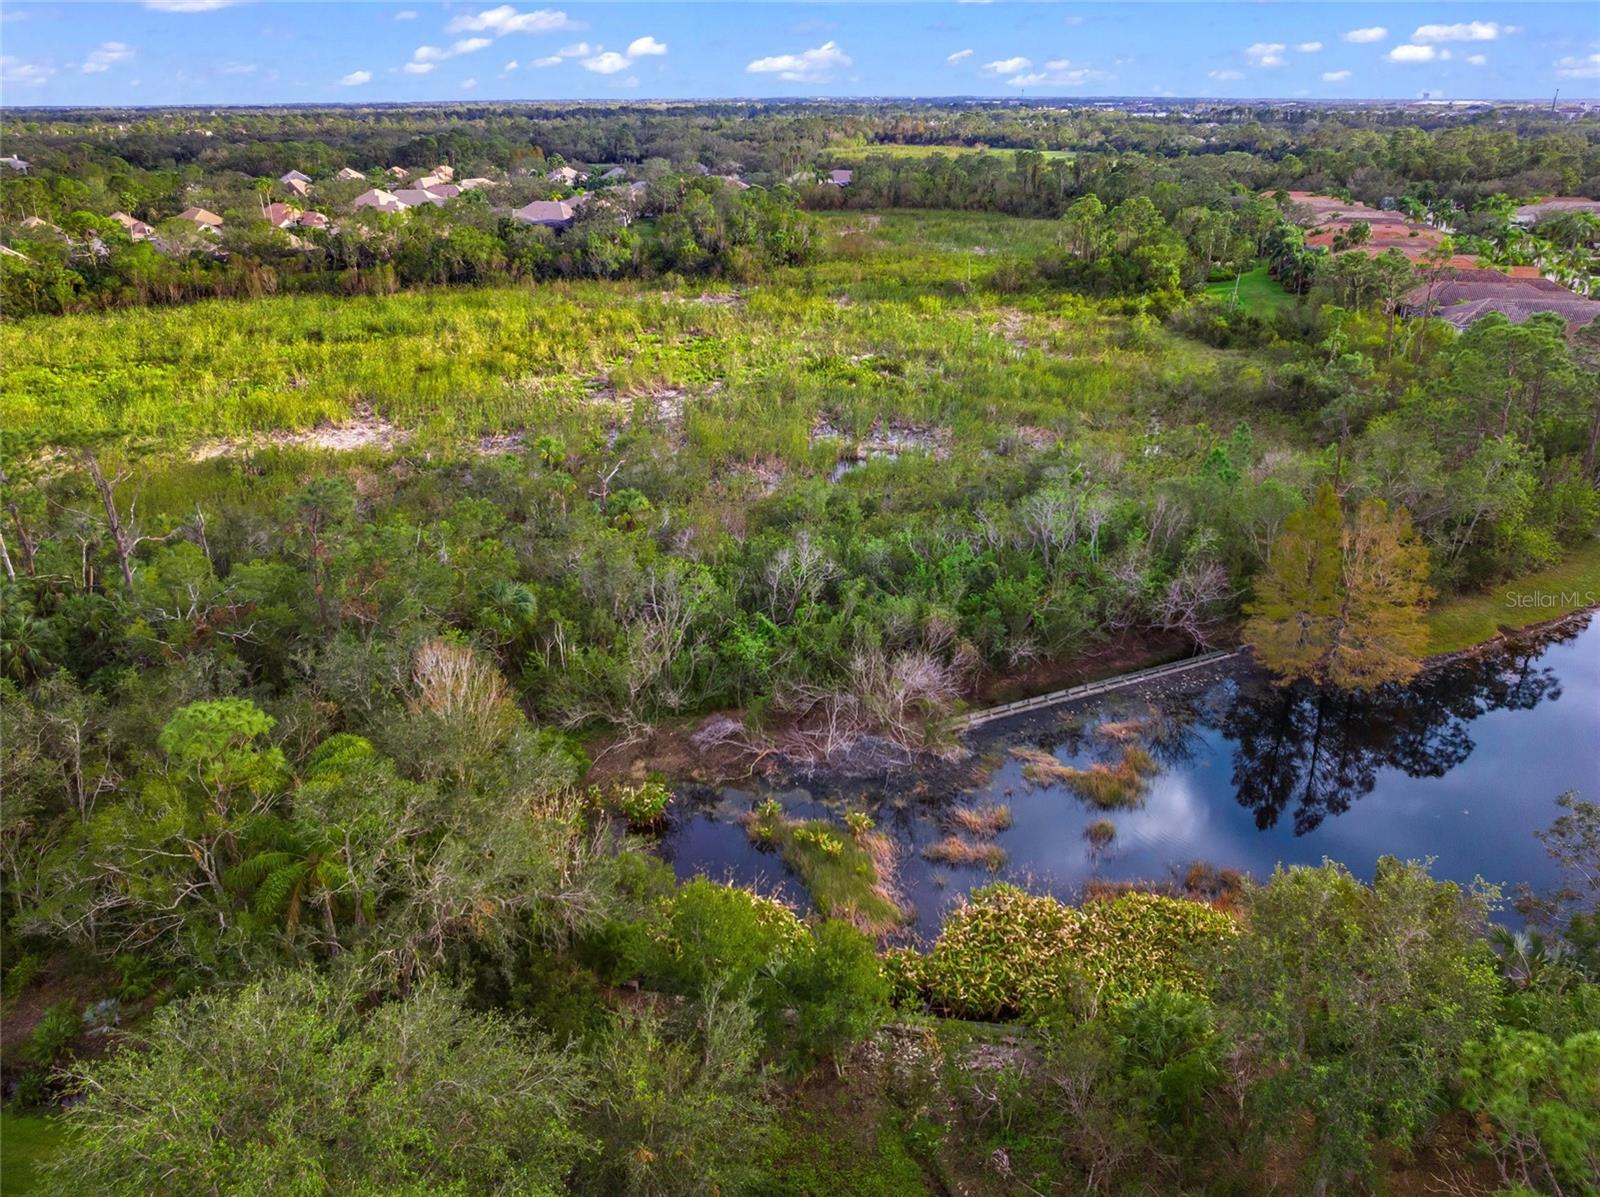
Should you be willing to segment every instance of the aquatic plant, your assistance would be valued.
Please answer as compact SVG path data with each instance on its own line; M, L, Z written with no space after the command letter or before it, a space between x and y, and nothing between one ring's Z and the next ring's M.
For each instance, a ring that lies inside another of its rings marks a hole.
M1160 772L1159 766L1145 749L1134 743L1124 746L1120 759L1114 764L1097 762L1084 769L1064 764L1047 751L1024 746L1011 749L1012 755L1024 762L1023 776L1036 785L1062 785L1098 808L1111 809L1136 805L1147 792L1149 778Z
M1011 809L1008 804L983 804L975 807L955 807L947 812L945 818L955 832L981 838L991 837L1010 827L1013 821Z
M887 837L855 822L848 837L827 820L802 821L785 817L780 802L767 798L746 818L746 832L757 845L775 848L788 869L801 881L824 916L846 920L868 934L883 934L902 923L907 916L893 889L894 849Z
M1115 823L1103 818L1094 820L1084 828L1084 837L1093 849L1102 849L1109 845L1115 837L1116 831Z
M961 867L981 865L993 872L1003 866L1006 860L1006 852L997 844L955 834L951 834L925 847L922 854L929 860Z

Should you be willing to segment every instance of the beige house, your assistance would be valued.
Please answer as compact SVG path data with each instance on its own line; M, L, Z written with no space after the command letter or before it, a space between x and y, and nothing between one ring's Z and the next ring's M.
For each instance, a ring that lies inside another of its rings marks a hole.
M223 224L223 219L214 213L200 207L191 206L179 214L179 218L190 222L202 228L214 230L220 229Z
M570 166L563 166L547 173L545 177L547 181L567 186L573 186L583 177L581 172Z
M365 179L365 175L361 172L349 167L339 169L334 178L340 181L360 181Z
M403 212L407 207L394 193L381 189L369 189L353 201L353 208L371 208L379 211L393 213Z
M297 170L291 170L279 177L279 182L286 185L296 182L303 183L308 183L311 181L309 176Z
M133 240L138 241L144 240L154 235L155 229L147 223L121 211L114 211L109 218L122 226Z
M534 200L523 207L513 210L512 217L525 223L554 228L564 228L572 224L576 211L575 206L566 201L548 200Z

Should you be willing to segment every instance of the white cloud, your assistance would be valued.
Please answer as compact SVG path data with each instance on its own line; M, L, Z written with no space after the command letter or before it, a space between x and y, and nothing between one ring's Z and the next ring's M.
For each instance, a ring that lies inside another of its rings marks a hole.
M227 76L241 76L255 74L259 70L258 64L237 62L227 62L217 69L220 74Z
M371 71L365 70L357 70L343 76L338 82L343 86L358 86L370 82L373 76Z
M1245 56L1253 65L1261 67L1275 67L1285 65L1284 53L1287 47L1280 43L1256 43L1244 49Z
M419 76L427 74L431 72L435 69L435 64L431 62L408 62L401 68L406 74Z
M520 65L516 60L512 60L507 62L503 68L503 73L508 73L516 71Z
M1208 77L1216 81L1234 81L1241 80L1245 77L1242 72L1235 70L1213 70L1208 73Z
M1110 74L1100 70L1086 67L1075 67L1068 59L1046 61L1042 71L1019 74L1007 80L1008 85L1023 87L1044 86L1057 87L1078 87L1112 78Z
M575 30L587 27L581 22L572 20L564 11L543 9L519 13L513 6L506 4L471 15L464 15L454 18L447 27L448 32L492 32L497 36L513 33L540 33L564 30Z
M597 52L601 47L593 46L586 42L579 42L561 49L557 51L555 56L560 58L583 57Z
M1510 35L1520 31L1518 26L1503 26L1496 22L1475 21L1447 25L1441 24L1428 24L1417 27L1412 36L1412 42L1493 41L1505 35Z
M465 54L476 52L492 45L491 38L470 38L458 40L446 49L429 45L419 46L413 53L413 62L419 64L436 63Z
M1425 63L1434 61L1439 56L1439 52L1431 45L1408 44L1397 45L1386 56L1388 61L1396 63Z
M820 83L828 81L834 69L853 65L853 61L834 40L829 40L821 46L794 54L785 54L759 58L749 63L745 69L747 73L775 74L784 81Z
M1324 44L1320 41L1309 41L1296 44L1295 48L1298 52L1305 53L1314 53L1319 52L1324 48Z
M80 67L81 73L86 74L102 73L108 71L112 65L131 59L134 55L132 48L121 42L108 41L102 43L94 50L90 52Z
M559 55L553 55L534 59L530 65L536 68L543 68L560 65L563 60Z
M1567 56L1555 62L1556 73L1558 77L1573 79L1600 79L1600 52L1581 58L1574 56Z
M1322 81L1332 83L1343 82L1351 78L1352 72L1346 68L1342 70L1327 71L1321 74Z
M0 84L23 87L33 87L42 85L56 74L56 68L46 64L25 62L13 56L0 56Z
M652 36L647 35L634 39L628 46L626 52L627 58L634 59L649 56L661 56L667 54L668 48L666 44L658 41Z
M144 0L144 7L150 10L173 13L196 13L212 11L226 7L238 2L238 0Z
M1342 34L1342 40L1350 43L1361 44L1368 44L1385 40L1388 35L1388 30L1380 26L1355 29Z
M974 52L970 47L953 53L947 56L946 62L953 65L963 61L973 56Z
M1007 74L1025 70L1032 66L1032 62L1028 57L1016 56L1009 58L995 61L985 64L982 69L987 72L997 74Z
M407 21L417 19L418 13L413 10L402 10L393 14L393 19L397 21Z
M1480 53L1467 56L1465 60L1468 64L1475 66L1482 66L1487 64L1488 60L1486 55Z
M605 75L615 74L627 69L631 65L630 60L621 54L613 51L605 51L596 55L582 60L581 64L586 70Z
M467 91L475 89L478 84L476 78L468 78L460 83L460 90Z

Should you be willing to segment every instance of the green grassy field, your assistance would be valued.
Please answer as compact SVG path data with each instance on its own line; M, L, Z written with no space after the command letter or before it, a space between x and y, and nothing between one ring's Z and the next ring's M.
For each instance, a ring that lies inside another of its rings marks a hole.
M1430 655L1459 651L1495 638L1501 628L1516 629L1558 618L1579 608L1600 603L1600 540L1575 551L1555 567L1499 584L1486 593L1460 596L1440 603L1428 614ZM1556 596L1555 603L1519 605L1517 599L1535 595Z
M837 250L815 266L785 270L759 285L602 283L418 292L371 298L283 297L22 321L0 328L0 427L49 439L95 434L130 435L156 448L375 417L442 438L526 428L586 440L626 420L659 427L709 467L774 458L797 468L829 469L835 449L817 445L814 430L823 417L846 437L865 437L876 423L943 428L956 440L983 447L1024 427L1047 439L1109 426L1150 404L1171 379L1243 416L1247 408L1218 352L1155 329L1130 345L1126 318L1093 301L1041 288L1000 296L981 284L1004 260L1028 258L1055 241L1055 223L976 213L834 213L823 222Z
M1270 274L1264 261L1237 278L1209 283L1205 290L1207 295L1230 304L1236 296L1240 305L1247 313L1267 317L1294 303L1297 298L1290 294Z
M39 1167L51 1158L58 1149L64 1132L58 1119L18 1115L0 1109L0 1197L21 1197L36 1191L39 1183Z

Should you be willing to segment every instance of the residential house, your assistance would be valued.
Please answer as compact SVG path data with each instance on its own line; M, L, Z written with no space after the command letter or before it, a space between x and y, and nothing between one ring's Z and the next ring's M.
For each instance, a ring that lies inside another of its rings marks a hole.
M565 228L570 226L575 216L576 210L571 203L555 200L534 200L520 208L513 210L512 217L525 223L554 228Z
M581 172L570 166L565 165L546 173L546 181L570 187L575 185L583 177Z
M728 175L715 176L728 186L736 190L747 190L751 186L736 175L730 174Z
M265 206L264 214L268 222L275 228L282 229L298 222L301 214L299 210L278 201Z
M402 167L396 166L392 166L385 171L389 176L398 180L404 180L410 172Z
M626 179L626 171L620 166L615 166L602 173L599 177L600 181L611 182L620 181Z
M299 215L296 222L299 227L305 229L332 229L332 221L326 214L315 211L306 211Z
M310 191L310 187L309 183L299 180L288 180L284 184L287 190L299 197L306 197Z
M179 214L179 218L190 222L203 229L208 229L214 232L222 227L223 219L214 213L201 207L191 206Z
M446 201L446 197L431 190L420 188L406 188L396 190L393 194L394 198L405 208L416 207L426 203L441 207Z
M853 169L832 169L825 182L834 186L843 187L850 185L853 179Z
M1511 277L1491 269L1458 269L1445 272L1432 282L1414 288L1402 297L1398 309L1403 315L1436 317L1462 330L1493 311L1503 314L1514 324L1521 324L1538 312L1554 312L1567 322L1569 336L1600 317L1600 300L1589 299L1545 278Z
M418 188L430 190L447 184L449 180L446 176L434 172L423 176L416 180L414 186Z
M371 208L383 212L396 213L405 211L406 205L394 193L381 189L369 189L353 201L353 208Z
M133 240L138 241L146 240L155 234L155 229L147 223L121 211L114 211L109 218L121 225Z
M433 169L430 173L437 176L446 182L451 182L454 178L454 170L452 166L445 164L441 164Z
M279 182L286 185L296 182L303 183L308 183L311 181L309 176L297 170L290 170L279 177Z
M337 181L359 181L364 180L366 176L361 172L349 167L343 167L334 176Z
M1513 217L1514 222L1527 228L1558 216L1573 212L1585 212L1600 216L1600 200L1577 197L1557 196L1517 208Z
M497 181L488 178L478 177L463 179L457 186L463 191L484 188L491 188L499 185Z

